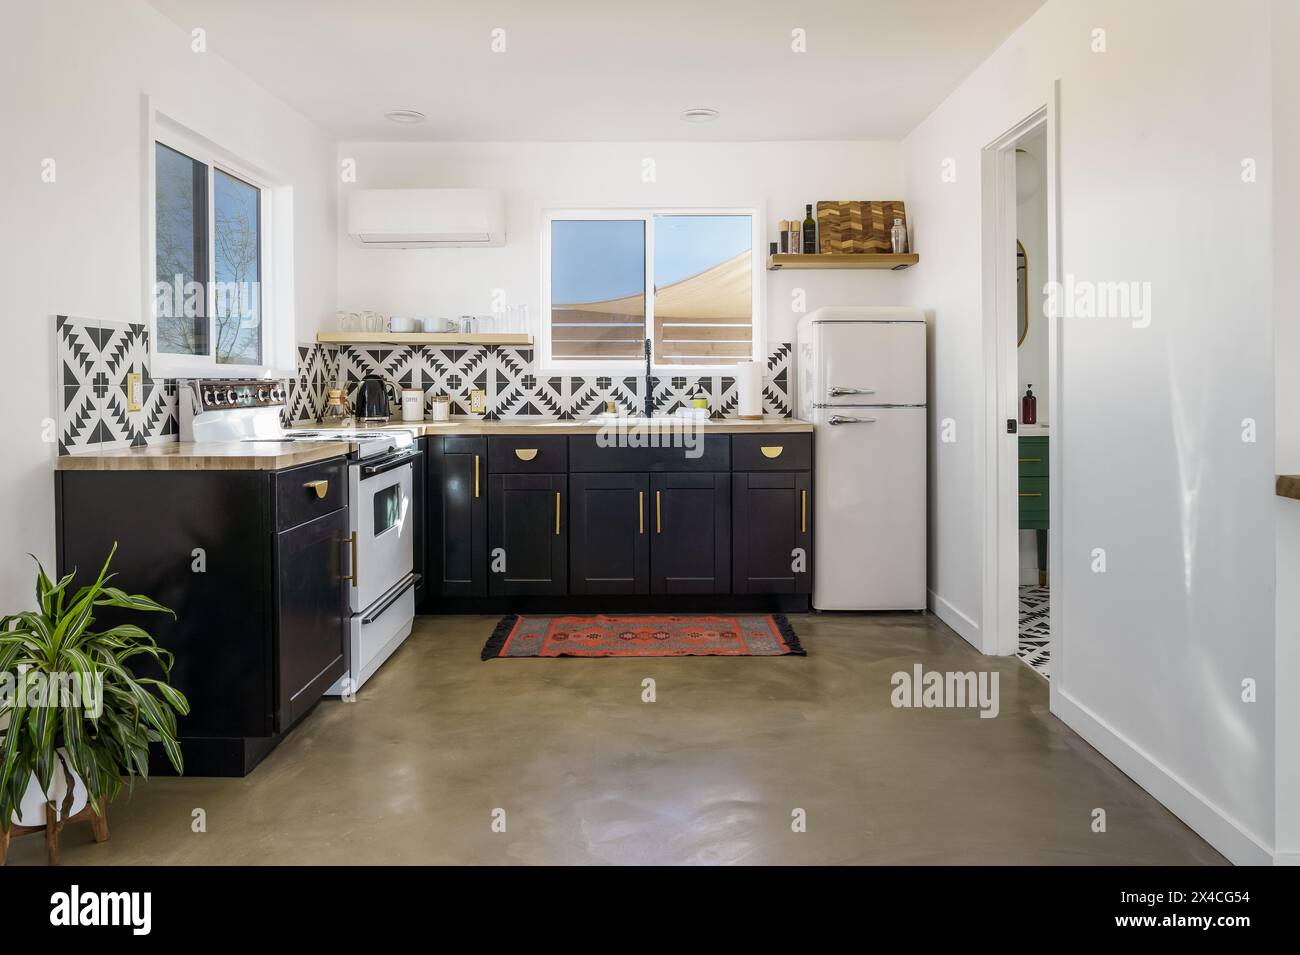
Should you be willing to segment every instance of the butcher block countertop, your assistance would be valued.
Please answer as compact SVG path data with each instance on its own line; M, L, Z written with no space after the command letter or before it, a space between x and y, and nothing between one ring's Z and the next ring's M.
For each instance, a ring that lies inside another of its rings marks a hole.
M269 470L278 470L349 454L355 446L344 438L336 442L251 441L195 443L176 442L152 446L108 451L84 451L58 457L56 470ZM541 419L536 421L503 420L487 421L475 418L457 418L450 422L406 422L391 418L387 423L296 425L288 431L346 427L355 430L404 429L423 435L563 435L598 434L602 426L613 421L622 421L629 429L644 419L574 420ZM704 434L751 433L806 433L814 431L811 423L791 418L769 416L759 419L730 418L699 420L699 428ZM686 426L695 423L687 419L655 419L661 428Z
M1277 496L1288 497L1294 499L1300 500L1300 475L1276 475L1275 489Z
M99 452L91 451L59 456L55 470L227 470L236 471L259 470L278 470L349 454L353 448L352 442L302 442L251 441L247 442L171 443L153 446Z
M372 430L393 428L411 430L419 436L434 435L510 435L555 434L568 435L597 434L602 426L625 421L624 427L630 428L646 420L638 418L600 418L565 420L546 418L533 421L514 419L485 420L461 416L449 422L409 422L391 417L386 423L347 424L359 430ZM699 427L705 434L746 433L810 433L815 429L811 423L793 418L771 415L758 419L723 418L698 420ZM660 428L683 427L696 423L692 419L664 417L653 419ZM321 427L339 427L339 424L300 424L288 430L314 430Z

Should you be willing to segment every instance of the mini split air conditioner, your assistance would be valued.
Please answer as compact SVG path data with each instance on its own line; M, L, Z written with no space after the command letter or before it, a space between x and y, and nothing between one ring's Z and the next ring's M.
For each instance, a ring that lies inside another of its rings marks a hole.
M488 189L370 189L352 191L348 203L348 234L363 248L386 249L492 247L505 245L505 222L503 200L500 192Z

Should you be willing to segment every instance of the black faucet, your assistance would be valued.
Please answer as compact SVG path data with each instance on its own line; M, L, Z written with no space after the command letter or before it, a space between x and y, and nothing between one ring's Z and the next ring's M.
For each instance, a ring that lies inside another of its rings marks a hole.
M651 375L652 347L651 340L647 337L644 342L645 352L645 385L644 408L644 417L648 419L653 417L654 397L653 399L654 381Z

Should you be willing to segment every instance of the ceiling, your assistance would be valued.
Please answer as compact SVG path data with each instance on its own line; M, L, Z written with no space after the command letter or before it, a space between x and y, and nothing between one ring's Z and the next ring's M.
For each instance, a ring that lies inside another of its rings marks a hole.
M964 77L1042 4L1044 0L664 0L649 3L632 0L273 0L148 0L183 29L205 28L209 48L339 139L460 141L811 140L899 139L921 121ZM385 110L413 108L429 116L421 125L402 127L382 118ZM722 116L709 124L685 124L678 115L691 107L716 107ZM792 30L803 29L807 52L791 52ZM491 51L495 28L504 28L505 52Z

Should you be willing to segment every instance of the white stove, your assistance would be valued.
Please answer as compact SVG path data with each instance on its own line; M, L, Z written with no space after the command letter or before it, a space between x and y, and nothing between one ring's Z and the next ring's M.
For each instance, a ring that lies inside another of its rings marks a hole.
M348 671L325 695L353 694L409 636L413 625L414 603L413 543L417 516L413 512L414 464L421 452L415 445L415 433L408 429L360 429L349 426L285 429L279 419L287 401L283 382L257 379L218 380L200 379L178 381L182 442L350 442L353 446L348 471L351 565L349 603L352 614L348 652Z

